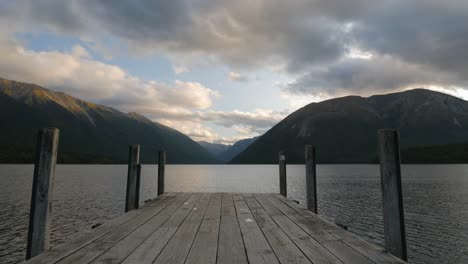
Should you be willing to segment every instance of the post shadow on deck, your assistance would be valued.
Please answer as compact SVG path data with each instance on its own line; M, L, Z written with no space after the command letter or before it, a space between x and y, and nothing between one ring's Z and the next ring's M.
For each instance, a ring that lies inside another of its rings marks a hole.
M135 209L139 209L139 203L140 181L141 176L140 153L140 145L136 144L134 145L130 145L129 150L128 172L127 179L126 197L125 212Z
M398 131L390 129L383 129L378 131L378 139L381 177L382 199L384 222L385 248L392 254L400 258L407 262L407 250L405 230L401 180L400 156L399 139L399 135Z
M50 238L50 229L53 183L54 179L58 148L59 132L58 128L44 128L39 130L37 140L33 183L32 190L28 232L26 260L38 255L49 248Z

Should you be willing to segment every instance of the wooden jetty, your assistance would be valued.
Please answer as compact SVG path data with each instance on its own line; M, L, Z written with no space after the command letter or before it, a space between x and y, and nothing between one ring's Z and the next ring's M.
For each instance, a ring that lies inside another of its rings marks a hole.
M41 186L40 190L32 190L38 194L32 198L32 203L28 244L28 264L99 263L103 264L118 263L201 263L283 263L341 263L371 264L384 263L406 263L406 242L404 228L399 165L398 134L394 131L379 131L381 162L388 162L382 166L385 230L385 243L387 250L367 242L357 236L317 215L315 156L315 148L306 145L307 189L307 209L286 198L286 153L279 153L281 194L261 193L164 193L164 186L159 186L158 197L139 207L139 181L141 169L139 162L139 145L130 146L127 191L126 213L68 242L53 248L48 248L50 202L48 186L53 178L58 130L45 130L39 134L39 144L46 145L45 152L38 151L38 164L45 168L35 170L35 186ZM165 153L160 153L158 182L164 184L164 169ZM47 184L40 184L43 178Z

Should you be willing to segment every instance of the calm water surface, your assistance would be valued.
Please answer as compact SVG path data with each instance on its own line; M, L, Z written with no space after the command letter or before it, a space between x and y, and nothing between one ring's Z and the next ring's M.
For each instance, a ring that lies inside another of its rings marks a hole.
M403 165L403 183L405 214L410 263L468 263L468 165ZM90 230L93 225L103 222L123 213L124 207L126 176L126 165L58 165L55 179L52 218L52 245L57 245ZM360 235L368 240L381 245L383 241L383 225L379 169L378 165L322 165L317 167L318 179L319 213L330 220L347 225L350 231ZM167 165L166 170L166 191L191 192L278 192L278 167L274 165ZM33 165L0 165L0 263L17 263L24 258L32 180ZM288 165L288 196L303 203L305 194L304 165ZM142 170L142 201L155 197L157 166L145 165Z

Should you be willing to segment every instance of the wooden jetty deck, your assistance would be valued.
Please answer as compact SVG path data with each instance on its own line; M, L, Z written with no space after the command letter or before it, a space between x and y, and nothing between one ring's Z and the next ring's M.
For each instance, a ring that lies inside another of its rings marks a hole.
M382 130L378 131L385 241L385 250L369 243L317 215L317 182L315 146L305 146L306 209L287 199L286 153L279 152L279 194L205 193L164 193L166 151L159 151L157 183L157 198L140 207L140 180L141 174L140 145L130 145L125 206L125 214L72 241L50 249L50 223L52 207L52 193L58 146L58 128L46 128L39 131L32 192L26 258L28 263L58 264L71 263L81 264L92 263L110 264L119 263L200 263L204 264L221 263L312 263L316 264L347 263L366 264L389 263L405 263L407 256L401 181L398 132L394 130Z
M406 263L382 249L363 240L286 198L278 194L203 193L165 193L138 209L132 210L76 239L48 250L26 262L30 264L43 263L100 263L104 264L117 263L199 263L203 264L216 263L342 263L370 264L375 263Z

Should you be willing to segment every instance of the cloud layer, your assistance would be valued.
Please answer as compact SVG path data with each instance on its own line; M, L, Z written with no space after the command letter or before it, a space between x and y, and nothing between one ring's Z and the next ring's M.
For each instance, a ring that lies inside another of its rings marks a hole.
M230 65L248 67L275 64L283 65L289 73L303 75L298 81L305 85L306 79L311 79L311 92L315 91L317 82L328 83L328 80L315 80L320 77L314 68L318 66L326 66L327 78L341 77L344 68L349 66L351 62L343 59L354 47L377 54L376 58L360 63L359 67L382 67L382 60L393 61L411 68L423 68L432 78L429 82L445 81L442 85L466 85L468 62L465 58L468 41L468 2L458 0L417 0L413 1L395 0L384 1L356 0L343 1L335 0L322 1L294 0L290 1L272 0L209 1L199 0L155 1L147 0L97 1L85 0L65 1L43 0L19 0L12 3L5 1L1 6L6 16L16 17L33 25L45 25L55 30L99 41L99 35L110 35L138 52L164 51L176 54L199 54L203 56L212 56ZM412 82L408 82L408 77L397 72L394 78L403 77L395 82L409 85L422 83L416 76ZM323 87L325 91L345 88L351 91L359 85L359 76L350 87ZM376 77L372 80L383 89L388 82L388 76ZM362 86L368 85L368 80L364 77ZM451 72L451 78L446 78L446 72ZM397 67L389 65L390 70Z

